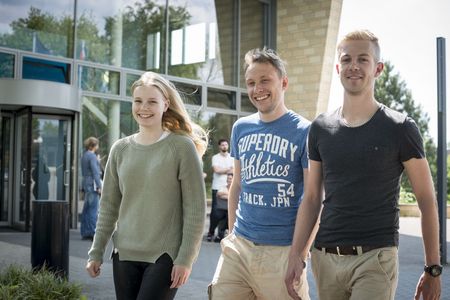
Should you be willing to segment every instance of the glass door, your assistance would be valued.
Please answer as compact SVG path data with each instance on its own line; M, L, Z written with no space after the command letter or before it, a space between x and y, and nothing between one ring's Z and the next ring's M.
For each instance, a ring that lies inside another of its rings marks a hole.
M0 119L0 187L1 185L0 194L0 226L11 226L11 196L12 178L13 178L11 173L12 169L12 135L13 131L12 116L9 114L2 113Z
M31 201L37 200L48 201L69 201L70 196L71 172L71 117L55 115L35 114L23 114L17 116L16 144L15 189L15 193L13 221L13 226L28 231L30 227L31 209Z
M70 189L70 172L71 168L70 163L70 155L71 147L70 143L71 137L71 119L68 117L44 115L33 115L32 122L31 161L31 200L69 201Z

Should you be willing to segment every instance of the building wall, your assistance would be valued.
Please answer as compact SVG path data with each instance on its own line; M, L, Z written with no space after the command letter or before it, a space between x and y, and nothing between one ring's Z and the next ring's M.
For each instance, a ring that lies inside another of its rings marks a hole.
M321 113L327 110L331 84L332 72L334 72L334 63L336 43L343 0L277 0L277 50L280 55L288 64L287 69L289 80L289 86L286 95L286 104L291 109L311 120Z
M233 1L225 1L215 0L216 12L218 27L218 35L220 54L220 58L222 62L222 70L225 84L232 85L234 84L233 67L232 60L233 62L233 47L235 40L233 26L234 17L233 13L234 13Z
M236 69L234 64L235 58L232 54L236 53L235 45L239 45L239 61L241 65L248 50L255 48L261 48L264 46L263 41L263 4L257 0L251 0L241 1L240 10L240 31L239 36L236 36L237 32L233 27L233 23L237 18L234 14L235 12L234 1L221 1L215 0L216 6L219 35L219 40L221 56L223 67L224 80L225 84L233 85L237 85L235 71L239 72L240 76L239 87L245 87L245 82L243 74L243 68Z

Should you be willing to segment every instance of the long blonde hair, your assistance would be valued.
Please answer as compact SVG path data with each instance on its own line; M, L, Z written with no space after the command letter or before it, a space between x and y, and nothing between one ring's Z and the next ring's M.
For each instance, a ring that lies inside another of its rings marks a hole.
M191 138L195 145L200 158L205 153L208 143L208 134L202 127L191 121L191 120L183 103L179 93L175 86L168 80L156 73L152 72L145 72L139 79L132 84L131 88L131 92L133 95L135 88L142 86L154 86L161 92L165 99L169 101L169 106L166 112L163 113L162 120L162 125L163 129L179 134L185 135Z

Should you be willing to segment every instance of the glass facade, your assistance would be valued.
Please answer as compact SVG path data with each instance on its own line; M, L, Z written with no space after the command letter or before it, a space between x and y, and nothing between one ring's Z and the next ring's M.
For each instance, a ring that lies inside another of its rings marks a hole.
M233 53L230 51L223 55L219 41L222 37L220 33L221 32L232 33L232 22L228 22L223 24L220 31L218 29L219 14L217 12L216 5L217 1L210 0L200 1L188 1L173 0L169 2L169 51L168 74L175 76L179 76L203 81L211 83L233 85L231 78L225 78L223 70L224 65L231 65ZM228 7L224 6L225 11L221 10L220 15L225 15L232 16L232 5L228 5ZM218 1L223 2L233 3L233 1Z
M207 184L211 181L210 157L217 151L217 139L230 137L232 125L237 118L255 112L246 95L243 83L242 58L250 48L267 46L271 48L268 29L275 28L275 24L267 24L266 14L276 1L271 0L225 1L203 0L101 0L97 1L79 0L14 1L0 0L0 77L45 79L39 73L51 71L64 80L53 80L74 85L80 88L82 107L80 123L80 142L91 135L100 138L100 151L105 164L110 145L117 139L136 132L138 128L131 114L131 84L145 71L153 71L162 74L172 81L179 90L192 118L211 133L210 147L204 158L204 170L208 173Z
M218 113L205 111L197 111L189 110L190 115L193 121L194 121L201 126L209 130L209 149L205 154L203 158L204 167L204 171L207 175L205 179L206 186L208 191L208 197L210 194L210 188L213 175L212 172L211 160L213 155L219 152L218 141L223 138L229 140L232 127L234 123L237 119L236 115L222 113Z
M79 66L78 75L79 73L79 82L82 90L102 93L109 94L119 95L120 73L118 72L105 69L90 67L83 66Z
M185 104L198 105L200 106L202 103L201 95L202 91L202 86L198 85L180 82L172 81L179 92L182 99Z
M249 112L252 113L257 112L257 110L253 105L248 97L248 94L244 93L241 93L241 111L245 112Z
M265 43L264 38L267 33L263 32L262 28L264 23L264 10L266 9L266 5L262 1L254 0L250 0L246 1L242 1L241 14L241 26L242 30L240 32L241 39L240 40L240 61L243 62L245 55L248 50L255 48L260 48L264 47ZM244 70L240 67L240 86L245 88Z
M112 0L92 1L82 0L77 2L78 15L77 20L76 53L79 59L104 64L140 70L150 70L163 73L161 61L164 57L166 14L165 0L142 1Z
M217 108L230 109L235 110L236 108L236 96L234 92L230 91L221 90L212 88L209 88L208 91L207 97L208 103L208 107L213 107Z
M0 46L38 53L63 57L72 57L73 53L73 32L74 10L75 4L74 0L49 0L36 2L31 0L19 1L12 1L2 0L0 3Z
M107 157L109 153L109 146L117 140L113 137L119 136L119 138L127 136L137 132L138 127L132 116L131 107L131 102L127 101L121 101L111 100L93 97L83 97L83 106L81 116L81 130L82 140L92 136L99 139L100 147L99 152L101 157L103 158L102 165L105 166Z
M14 78L15 56L15 55L7 53L1 53L0 51L0 78Z

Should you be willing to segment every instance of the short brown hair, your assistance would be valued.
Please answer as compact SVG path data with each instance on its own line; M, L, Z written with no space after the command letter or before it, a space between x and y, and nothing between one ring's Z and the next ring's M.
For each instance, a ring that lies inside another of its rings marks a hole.
M286 68L286 64L274 50L264 47L262 50L258 48L253 49L247 52L245 56L244 73L252 63L270 63L278 72L281 78L287 76Z
M99 140L97 138L93 137L89 137L84 141L84 145L87 151L88 150L89 150L93 148L99 144Z

